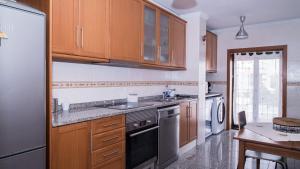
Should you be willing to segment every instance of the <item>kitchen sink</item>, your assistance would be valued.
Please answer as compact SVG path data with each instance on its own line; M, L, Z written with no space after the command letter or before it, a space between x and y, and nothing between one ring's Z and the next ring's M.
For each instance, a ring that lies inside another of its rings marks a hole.
M194 98L193 96L187 95L176 95L176 96L172 98L168 98L155 100L155 101L164 102L172 102L177 100L181 100L185 99Z

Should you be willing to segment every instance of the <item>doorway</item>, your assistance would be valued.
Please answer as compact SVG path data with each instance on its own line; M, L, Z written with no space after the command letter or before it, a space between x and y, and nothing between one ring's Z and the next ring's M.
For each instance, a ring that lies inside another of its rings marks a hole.
M232 49L228 50L228 70L227 89L228 93L227 102L227 109L229 113L228 128L235 128L237 125L237 114L241 111L246 111L247 121L252 122L272 122L273 117L286 116L286 72L287 50L287 46L272 46L270 47L244 48L242 49Z

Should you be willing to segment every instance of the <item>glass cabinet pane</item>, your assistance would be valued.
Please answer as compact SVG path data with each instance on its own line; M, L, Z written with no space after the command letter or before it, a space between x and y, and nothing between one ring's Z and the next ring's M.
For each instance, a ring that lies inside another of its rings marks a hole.
M165 63L163 64L169 63L169 17L167 15L161 14L160 17L160 46L159 50L160 56L160 63Z
M156 39L156 11L153 9L146 6L145 5L144 12L144 60L147 61L155 61L156 59L156 48L157 44Z

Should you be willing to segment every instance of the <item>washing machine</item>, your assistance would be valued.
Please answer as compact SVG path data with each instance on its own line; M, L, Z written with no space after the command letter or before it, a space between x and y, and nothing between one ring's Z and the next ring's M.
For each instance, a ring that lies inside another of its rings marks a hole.
M226 126L226 112L225 108L224 97L222 96L218 97L217 96L214 100L212 108L212 132L213 134L217 134L225 130Z

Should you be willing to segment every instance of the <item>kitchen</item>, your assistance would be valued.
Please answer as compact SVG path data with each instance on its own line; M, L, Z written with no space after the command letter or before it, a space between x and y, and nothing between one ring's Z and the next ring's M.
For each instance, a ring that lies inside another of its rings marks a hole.
M27 22L29 39L47 39L43 42L35 43L27 46L36 53L30 54L25 49L19 50L31 56L25 63L21 58L19 65L28 64L25 68L7 60L1 63L13 64L24 69L19 69L20 76L35 80L34 85L24 83L23 94L2 90L1 105L3 112L23 112L20 105L17 109L7 108L5 102L19 97L18 103L28 108L25 112L36 111L46 112L42 115L36 116L25 124L16 125L15 129L30 128L35 127L38 131L31 131L28 135L38 148L34 147L31 151L42 150L42 154L24 158L15 163L17 157L24 152L11 152L9 147L19 143L15 138L1 131L5 139L1 142L0 168L8 169L15 168L48 168L59 169L70 168L74 169L97 168L184 168L221 168L220 166L214 167L213 161L208 163L199 161L193 153L210 143L211 151L215 151L214 142L228 136L230 141L223 143L221 152L234 167L228 165L224 168L236 168L238 161L225 151L227 144L236 144L239 138L235 130L223 131L229 129L234 129L235 115L228 101L233 100L228 91L226 59L227 53L221 55L226 49L247 48L261 46L289 45L288 63L292 70L288 69L288 89L287 108L287 117L299 118L297 107L293 98L299 95L289 90L298 91L297 74L289 72L299 71L292 61L297 65L297 60L291 50L299 42L291 38L291 42L276 40L270 42L262 40L257 43L251 42L252 38L259 38L258 30L264 31L264 27L252 21L252 25L246 25L245 29L250 32L247 40L236 40L234 36L246 18L239 22L239 16L226 27L217 25L211 4L207 2L195 1L201 8L193 7L193 1L178 1L173 2L137 0L42 0L19 0L33 8L28 7L4 0L1 4L1 43L3 47L10 46L9 41L21 41L10 32L18 32L22 26L17 25L11 30L4 28L5 21L12 25L19 23L25 26L29 16L10 16L12 11L29 13L40 19ZM274 31L286 28L280 22L285 22L296 25L289 36L300 36L297 31L299 12L292 13L287 17L296 19L279 18L280 23L263 23L272 25ZM10 119L15 116L24 117L21 113L5 116L0 120L4 128L12 128L18 121ZM7 78L5 72L2 77L6 78L4 85L15 84L12 88L19 88L22 79ZM34 146L25 142L23 146L14 148L23 149ZM290 2L284 7L298 6L299 2ZM7 72L16 73L12 66L7 66ZM39 109L31 102L35 99L40 105ZM33 30L29 24L42 26ZM30 77L25 71L36 72ZM22 136L22 132L11 130ZM34 55L44 56L43 51L47 55L43 58ZM12 55L22 55L19 53L8 53ZM214 157L204 153L206 158ZM251 165L247 159L246 167ZM10 17L17 17L13 19L3 20ZM35 66L45 63L44 67ZM261 160L261 169L265 161ZM273 51L280 50L284 51L284 47ZM37 164L33 161L43 161ZM286 82L283 77L282 85ZM6 10L13 10L5 14ZM296 159L290 163L297 163ZM236 140L232 140L234 134ZM39 156L40 160L34 157Z

